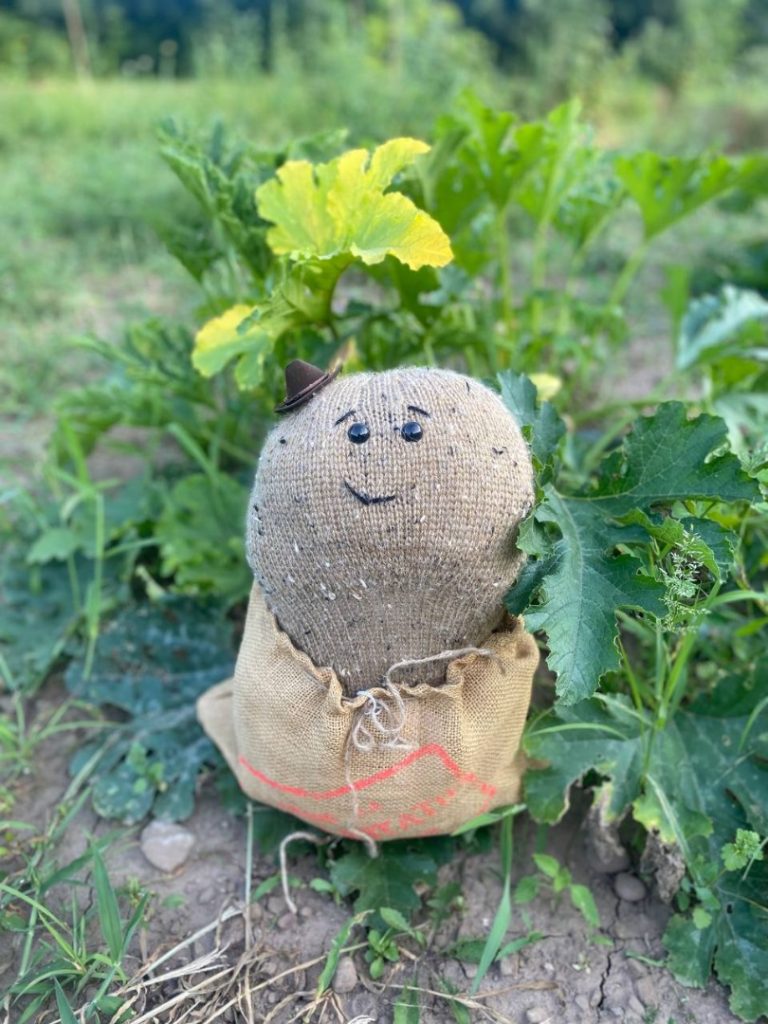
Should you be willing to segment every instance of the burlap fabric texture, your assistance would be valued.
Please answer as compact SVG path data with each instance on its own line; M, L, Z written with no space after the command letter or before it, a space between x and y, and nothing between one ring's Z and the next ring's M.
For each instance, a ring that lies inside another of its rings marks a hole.
M333 665L343 691L349 695L380 682L393 665L481 644L503 619L503 596L519 574L523 556L515 547L517 526L533 505L533 477L530 456L518 425L496 394L473 379L449 371L417 367L337 377L284 417L270 433L262 451L247 518L247 556L270 609L295 645L319 665ZM445 661L438 659L418 667L402 667L393 675L398 681L440 683L445 677Z
M330 833L377 841L450 832L486 810L518 800L523 763L519 744L529 704L532 680L539 656L534 639L526 633L521 620L508 620L503 629L486 637L482 653L468 654L448 663L442 686L393 684L375 687L348 698L335 671L315 665L278 626L258 587L254 584L234 678L213 688L198 701L198 715L207 733L221 749L245 793L253 799L280 808Z

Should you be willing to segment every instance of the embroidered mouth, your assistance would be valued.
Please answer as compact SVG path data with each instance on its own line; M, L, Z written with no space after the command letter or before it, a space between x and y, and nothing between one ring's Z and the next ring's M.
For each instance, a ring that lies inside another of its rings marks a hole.
M359 501L366 506L388 503L396 499L396 495L384 496L373 496L366 493L358 491L345 479L344 484L347 490Z

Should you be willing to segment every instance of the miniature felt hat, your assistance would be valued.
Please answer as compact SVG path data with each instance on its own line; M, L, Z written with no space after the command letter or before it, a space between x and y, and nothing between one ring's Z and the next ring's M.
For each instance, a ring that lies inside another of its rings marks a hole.
M324 371L302 360L297 359L290 362L285 369L286 395L285 400L275 407L275 413L286 413L310 400L315 393L332 381L339 372L340 366L332 371Z

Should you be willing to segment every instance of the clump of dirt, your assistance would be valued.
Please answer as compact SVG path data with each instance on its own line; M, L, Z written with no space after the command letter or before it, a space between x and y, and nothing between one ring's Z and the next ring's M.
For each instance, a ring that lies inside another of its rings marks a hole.
M127 829L103 854L114 886L147 889L154 893L146 926L134 941L126 968L135 975L123 991L139 1022L215 1021L287 1023L294 1020L392 1022L395 1004L409 985L419 992L422 1024L442 1024L453 1019L447 992L462 1000L471 1020L542 1024L668 1024L739 1024L728 1008L726 991L713 982L704 990L684 989L659 964L665 955L660 939L671 909L649 889L618 885L619 875L596 870L584 824L588 801L578 791L566 819L547 834L546 848L570 869L575 881L590 886L600 914L601 928L593 932L563 894L515 907L507 941L539 932L540 937L491 967L475 997L468 995L477 966L459 958L461 940L486 938L501 896L498 853L461 853L440 870L440 883L459 882L463 895L462 906L441 922L427 927L425 948L405 938L399 958L376 980L371 980L362 928L353 930L347 943L351 948L331 988L319 999L314 993L332 941L352 912L348 906L308 884L323 873L313 853L291 858L289 872L299 883L292 891L299 913L290 914L278 883L275 857L255 856L250 891L269 879L267 890L245 915L246 822L223 806L213 784L204 784L194 815L185 824L196 840L187 862L170 875L153 868L140 851L139 828ZM33 772L14 784L16 799L13 816L42 828L55 812L67 784L66 765L78 735L67 735L69 743L54 738L40 745ZM92 840L113 830L115 824L98 819L86 803L57 847L56 858L61 865L82 854ZM516 827L515 879L533 871L531 856L542 833L533 822L520 818ZM0 984L6 992L18 968L24 935L8 933L0 939ZM34 712L43 718L63 699L57 686L47 686ZM50 891L51 909L63 908L71 899L71 887L59 885ZM84 905L93 896L86 887L80 894ZM39 1017L39 1024L54 1020L56 1014ZM631 894L632 902L617 895L617 890Z

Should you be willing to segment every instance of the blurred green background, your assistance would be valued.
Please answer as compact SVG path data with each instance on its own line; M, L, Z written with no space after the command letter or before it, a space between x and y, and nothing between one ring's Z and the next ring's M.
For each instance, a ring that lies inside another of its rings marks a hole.
M768 4L763 0L410 0L167 0L2 0L0 12L0 399L13 447L25 464L43 440L51 393L82 375L82 357L62 349L74 334L118 338L125 324L147 314L185 316L195 304L196 288L166 251L157 230L189 217L189 202L158 155L154 134L157 122L168 114L201 129L220 116L232 132L266 147L299 135L344 125L352 141L365 143L404 133L427 137L434 120L468 84L485 101L525 118L539 117L568 96L579 95L602 146L657 147L664 152L693 152L710 146L733 152L761 147L767 140Z

